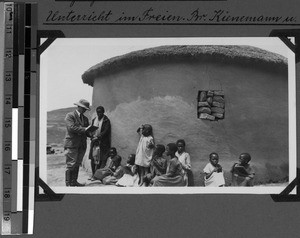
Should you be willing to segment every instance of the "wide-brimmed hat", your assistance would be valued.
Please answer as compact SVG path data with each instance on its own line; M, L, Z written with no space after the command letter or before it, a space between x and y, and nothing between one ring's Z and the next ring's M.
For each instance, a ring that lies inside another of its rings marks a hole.
M90 108L90 104L87 100L83 99L80 99L79 102L73 104L83 108L87 110L92 110Z

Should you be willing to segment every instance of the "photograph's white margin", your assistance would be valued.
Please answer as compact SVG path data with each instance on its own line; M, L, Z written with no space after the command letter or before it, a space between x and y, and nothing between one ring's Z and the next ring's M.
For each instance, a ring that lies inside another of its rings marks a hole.
M162 45L254 45L259 47L260 43L264 45L274 44L275 47L282 43L288 50L288 109L289 117L288 121L289 125L289 183L293 181L296 177L297 160L296 119L296 86L295 63L295 54L277 37L217 37L213 38L197 37L184 37L180 38L103 38L109 42L116 40L122 40L123 43L127 41L133 44L133 40L142 41L146 39L151 39L151 43L161 39ZM205 187L128 187L104 186L102 187L50 187L55 193L76 194L278 194L282 192L285 187L279 186L245 187L219 187L215 188ZM39 156L40 178L47 184L47 157L46 153L47 133L47 75L46 71L41 70L40 77L40 125L39 131L40 133L40 147ZM47 49L41 57L40 66L47 67ZM296 190L294 189L291 194L295 194Z
M293 181L296 178L297 174L297 129L296 122L297 124L296 117L297 119L296 112L297 108L296 99L296 68L295 53L291 50L289 50L288 53L288 93L289 99L288 97L289 110L288 108L289 114L289 182ZM296 194L296 188L290 193L291 194ZM291 41L294 42L294 38L291 39Z
M47 80L51 80L47 78L47 72L43 70L40 70L40 74L38 77L40 85L39 94L39 113L40 111L39 118L39 152L39 176L47 185L47 153L46 149L47 143L47 92ZM45 50L41 56L40 59L40 69L42 69L42 61L43 63L43 67L47 68L47 50ZM40 187L39 192L43 194L43 191ZM41 43L44 41L42 39Z

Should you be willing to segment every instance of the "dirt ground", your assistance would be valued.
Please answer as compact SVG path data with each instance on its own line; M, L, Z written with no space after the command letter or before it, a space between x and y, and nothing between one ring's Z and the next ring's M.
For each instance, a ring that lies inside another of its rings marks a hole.
M64 153L61 153L57 154L53 154L47 155L47 182L50 187L53 186L58 187L65 186L65 177L66 165L65 160ZM94 181L88 180L91 176L91 174L89 164L86 157L84 159L85 162L82 164L85 166L80 167L78 179L78 182L81 183L85 184L87 186L110 186L108 185L104 185L99 182L101 181Z
M64 187L65 185L65 175L66 167L64 153L59 153L57 154L53 154L47 155L47 183L51 188L51 186L60 187L60 186ZM78 178L78 182L85 184L87 186L95 187L96 186L115 186L113 185L104 185L99 181L95 181L87 180L90 178L91 174L90 162L87 158L87 153L83 161L83 165L80 169ZM281 186L285 187L289 184L287 183L273 183L271 184L255 185L259 187L264 186Z

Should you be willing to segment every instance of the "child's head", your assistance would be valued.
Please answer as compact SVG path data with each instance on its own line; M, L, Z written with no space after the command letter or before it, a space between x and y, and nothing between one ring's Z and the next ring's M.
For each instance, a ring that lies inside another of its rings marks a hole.
M147 137L148 136L152 135L152 126L148 124L144 124L142 128L142 134Z
M185 141L183 139L179 139L179 141L178 139L176 143L178 150L178 152L181 153L185 151Z
M239 162L242 164L248 164L250 162L251 158L250 154L248 153L244 153L240 154L239 158Z
M155 147L155 149L153 153L153 156L156 156L161 157L165 151L165 146L161 144L157 144Z
M210 154L209 157L210 163L215 166L217 165L219 161L219 157L217 153L214 152Z
M122 158L118 155L116 156L114 156L112 160L115 166L116 167L120 166Z
M127 164L134 165L135 163L135 154L131 154L128 156L127 163Z
M169 156L175 155L176 151L177 151L177 147L175 143L169 143L166 148L166 155L171 155Z
M109 151L109 156L111 157L115 157L113 156L117 155L117 151L115 147L111 147Z

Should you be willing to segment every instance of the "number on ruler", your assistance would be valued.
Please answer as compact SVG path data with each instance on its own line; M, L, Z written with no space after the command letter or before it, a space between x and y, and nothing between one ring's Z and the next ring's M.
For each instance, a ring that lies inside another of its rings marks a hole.
M4 169L4 173L9 174L11 173L11 167L9 166L5 166Z
M12 81L12 73L6 73L5 76L5 81L9 81L7 82Z
M5 104L10 105L11 103L11 97L5 97Z
M6 33L8 34L12 34L13 30L12 26L11 25L7 25L6 28Z
M4 213L3 218L3 220L7 222L10 221L11 217L10 219L10 214L8 213Z
M4 190L4 196L3 194L5 200L6 199L10 199L11 194L10 196L10 190Z
M4 150L7 151L11 151L11 144L4 144Z
M12 58L13 56L13 51L10 49L6 49L5 57L8 58Z
M8 21L12 21L13 19L13 5L11 4L6 4L5 7L5 11L9 12L9 16Z
M5 4L5 8L6 6L5 10L9 12L11 12L13 10L12 7L14 5L10 4Z
M10 96L6 96L5 99L5 104L10 105L12 102L12 97Z
M11 128L11 125L12 123L10 119L5 119L5 123L4 124L5 128Z

